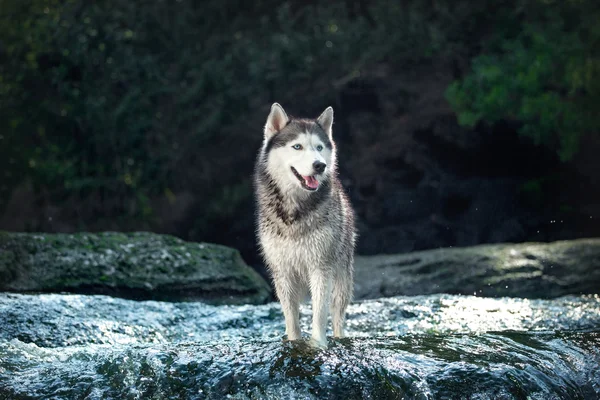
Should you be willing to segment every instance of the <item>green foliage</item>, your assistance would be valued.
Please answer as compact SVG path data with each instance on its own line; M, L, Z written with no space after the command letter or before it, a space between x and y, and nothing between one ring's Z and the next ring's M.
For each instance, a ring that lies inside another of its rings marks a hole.
M473 57L472 73L449 87L448 96L464 125L513 117L523 122L523 132L543 144L558 139L563 158L575 151L579 135L596 128L599 81L597 6L589 0L545 4L521 0L472 2L464 0L391 2L385 1L318 1L305 4L289 1L260 0L252 3L233 0L135 2L123 0L88 2L72 0L3 0L0 4L0 208L16 185L32 183L41 203L73 204L73 215L85 230L87 223L104 218L126 227L128 221L154 222L153 203L158 198L174 199L174 193L191 192L207 213L232 216L251 194L247 178L260 138L260 127L272 100L293 104L295 109L316 113L335 101L336 91L352 80L372 74L383 64L398 72L429 61L464 63ZM202 229L211 229L208 217ZM244 166L242 175L234 166Z
M514 37L495 37L489 49L472 60L470 73L462 79L451 84L447 90L447 97L457 112L459 121L462 125L473 126L480 121L493 122L505 119L517 120L522 124L521 133L533 139L536 144L543 144L556 148L562 160L569 160L577 152L580 137L585 134L598 133L600 126L600 114L597 109L600 103L600 9L597 2L589 0L572 0L564 2L555 1L531 2L524 11L524 21Z
M482 12L486 2L472 9L467 2L438 2L433 8L417 0L401 4L378 1L367 7L365 2L316 2L311 5L275 1L241 2L237 0L183 1L134 2L123 0L94 2L47 0L5 0L0 3L0 204L17 184L31 181L42 203L71 201L84 228L86 221L98 218L152 220L152 199L190 189L206 203L206 210L230 212L250 190L239 190L247 177L228 169L232 155L250 166L261 133L249 132L244 120L259 115L253 126L260 126L268 104L274 100L294 102L297 108L317 111L333 100L335 90L381 62L401 67L440 53L465 51L461 40L452 39L473 29L473 13Z

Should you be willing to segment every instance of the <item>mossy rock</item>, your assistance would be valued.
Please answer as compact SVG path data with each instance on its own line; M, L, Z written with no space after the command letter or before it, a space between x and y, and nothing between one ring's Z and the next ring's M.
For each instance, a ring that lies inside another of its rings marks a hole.
M200 300L215 304L263 303L271 298L270 287L261 276L245 264L237 250L214 244L186 242L175 237L144 232L128 233L113 233L41 234L0 232L0 290L16 292L68 292L94 294L105 294L136 299L171 300L175 301Z
M495 297L552 298L570 294L600 294L600 239L581 239L548 243L499 244L422 251L404 254L357 257L355 265L355 297L359 299L385 297L400 295L419 295L439 293L460 294Z

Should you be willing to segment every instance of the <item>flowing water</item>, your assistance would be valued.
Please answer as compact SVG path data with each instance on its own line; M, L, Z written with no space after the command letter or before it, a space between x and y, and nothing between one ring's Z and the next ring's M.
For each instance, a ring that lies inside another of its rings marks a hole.
M600 296L566 297L552 300L498 299L445 295L388 298L355 303L349 309L347 339L331 340L328 350L316 350L304 342L283 342L283 316L277 303L255 306L211 306L200 303L139 302L102 296L45 294L37 295L0 294L0 399L54 398L59 399L245 399L249 398L298 399L324 398L341 399L460 399L600 399ZM308 333L310 325L310 307L305 305L302 309L302 328Z

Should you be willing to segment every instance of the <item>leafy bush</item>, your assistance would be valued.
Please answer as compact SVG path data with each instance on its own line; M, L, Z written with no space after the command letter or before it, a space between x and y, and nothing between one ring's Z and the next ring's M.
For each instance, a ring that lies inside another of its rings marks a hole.
M556 148L562 160L569 160L576 153L581 135L592 133L597 134L600 130L600 47L600 8L597 2L582 0L532 2L523 12L524 22L516 38L498 36L488 50L474 58L471 63L472 71L461 80L456 81L447 89L447 97L458 113L459 122L464 125L472 126L481 121L490 122L508 119L521 122L521 134L532 138L537 144L544 144Z
M349 0L303 2L266 0L150 1L4 0L0 4L0 208L16 185L31 182L42 203L73 204L73 216L84 230L89 222L104 218L127 227L128 221L154 221L152 199L190 190L207 213L230 215L251 195L247 177L261 136L255 127L261 125L271 102L293 103L295 108L316 113L335 101L336 91L355 78L367 76L382 63L394 71L405 70L429 61L463 65L473 57L472 72L449 88L448 96L463 123L513 118L523 122L523 132L543 142L559 136L564 158L573 153L578 136L597 127L598 81L598 8L589 0L545 7L534 1L471 1L401 2ZM208 217L199 230L211 229Z
M227 157L238 157L250 164L260 133L246 133L243 121L260 111L261 119L274 99L316 112L334 99L335 89L381 62L403 66L446 50L460 51L461 45L451 46L449 39L464 31L464 21L472 20L468 2L441 3L433 8L418 1L401 4L393 2L336 1L307 4L270 1L251 2L214 0L200 3L187 0L134 2L123 0L92 2L48 0L4 0L0 8L0 128L0 201L5 200L15 185L31 181L42 203L73 200L75 217L85 226L86 221L102 218L152 220L151 198L192 188L209 209L231 209L241 196L233 196L229 205L223 203L220 186L243 187L239 173L231 170Z

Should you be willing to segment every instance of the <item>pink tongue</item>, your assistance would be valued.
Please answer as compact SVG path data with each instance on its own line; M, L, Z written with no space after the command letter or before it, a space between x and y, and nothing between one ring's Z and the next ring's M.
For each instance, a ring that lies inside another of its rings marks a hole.
M315 176L308 176L310 177L303 176L304 179L306 184L309 188L314 189L318 188L319 184L317 180L313 177Z

